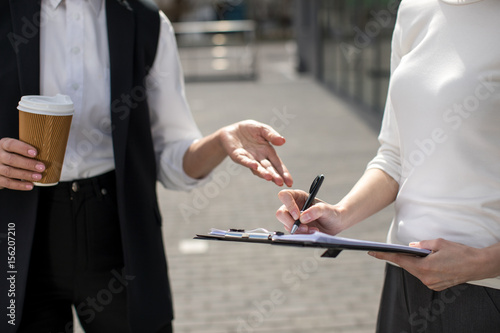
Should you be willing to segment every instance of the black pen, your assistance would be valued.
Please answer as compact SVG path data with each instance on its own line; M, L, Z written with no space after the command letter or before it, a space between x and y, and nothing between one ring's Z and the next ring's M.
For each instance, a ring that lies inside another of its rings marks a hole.
M309 208L312 203L314 200L321 186L324 179L324 175L322 174L316 177L311 186L309 191L309 195L301 211L302 212ZM300 219L297 219L292 227L291 232L291 234L294 234L297 230L300 225L301 224Z

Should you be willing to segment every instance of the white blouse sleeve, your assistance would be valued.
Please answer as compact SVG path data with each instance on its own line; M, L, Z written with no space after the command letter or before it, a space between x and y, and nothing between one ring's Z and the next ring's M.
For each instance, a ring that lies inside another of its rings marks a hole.
M381 169L399 183L401 182L402 166L400 147L400 139L397 118L391 100L391 90L392 80L390 80L388 94L384 112L380 134L378 138L380 145L376 156L367 164L367 169ZM399 23L399 15L398 17L392 39L391 64L391 77L401 61L402 54L401 45L401 27Z
M199 185L204 181L191 178L183 171L183 156L190 145L202 136L193 118L185 96L183 72L180 64L175 37L172 25L166 16L160 11L161 23L157 52L154 63L146 80L148 104L150 109L151 127L155 150L158 174L158 180L167 188L175 190L189 190Z

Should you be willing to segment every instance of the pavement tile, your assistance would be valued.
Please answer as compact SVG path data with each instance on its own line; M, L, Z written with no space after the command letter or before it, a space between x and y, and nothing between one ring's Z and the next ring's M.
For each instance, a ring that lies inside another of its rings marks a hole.
M374 331L385 263L373 259L364 252L343 252L335 259L319 258L320 253L313 249L275 247L267 245L209 242L205 253L185 254L178 247L182 241L192 239L196 233L203 233L214 227L225 229L233 227L244 228L263 227L272 230L282 230L281 224L275 219L275 211L280 205L277 195L281 188L257 178L242 167L233 167L227 159L214 173L214 179L205 186L189 193L174 192L158 187L159 199L164 222L163 229L174 301L175 315L174 327L177 333L262 332L334 332L365 333ZM187 97L192 109L193 115L203 133L208 134L224 125L250 118L273 125L287 140L285 146L276 149L294 177L294 188L308 189L310 183L317 174L324 173L326 178L318 197L332 203L340 200L362 174L368 161L374 156L378 147L377 132L358 116L352 105L335 96L309 77L296 75L284 44L261 45L259 52L259 78L255 81L190 83L186 85ZM341 235L384 242L392 214L392 208L388 208Z

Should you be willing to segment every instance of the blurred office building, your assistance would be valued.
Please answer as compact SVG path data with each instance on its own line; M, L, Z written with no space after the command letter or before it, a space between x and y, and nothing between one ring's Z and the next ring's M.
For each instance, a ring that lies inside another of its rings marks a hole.
M179 48L179 52L186 80L193 81L239 79L256 79L258 75L257 64L257 41L278 40L291 40L293 36L293 0L156 0L161 9L165 12L173 24Z
M333 92L348 99L357 105L357 109L364 110L367 118L378 124L384 108L390 72L390 61L391 39L400 0L155 0L174 24L182 62L187 80L220 79L256 79L258 75L257 66L257 43L293 41L296 45L296 71L309 73Z
M256 24L256 31L258 39L280 39L291 38L293 34L292 20L293 20L295 0L154 0L167 15L172 22L187 22L208 21L231 20L253 20Z
M379 123L385 103L390 73L390 58L392 33L400 0L295 0L295 34L298 45L299 61L299 70L311 72L317 79L333 91L357 103L361 108L365 110L375 123Z

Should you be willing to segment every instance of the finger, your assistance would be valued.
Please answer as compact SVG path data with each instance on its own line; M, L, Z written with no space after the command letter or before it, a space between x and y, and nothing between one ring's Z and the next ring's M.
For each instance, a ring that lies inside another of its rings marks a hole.
M290 214L285 205L283 205L277 210L276 215L277 219L282 223L287 231L291 231L291 229L295 221Z
M260 161L261 166L267 170L272 177L272 180L276 185L281 186L284 184L284 181L280 174L279 174L269 160L265 159Z
M436 291L440 291L457 284L449 281L434 278L426 277L426 273L422 274L422 267L424 258L419 257L415 257L408 255L390 253L376 252L368 252L368 254L378 259L384 260L392 262L396 264L407 271L411 274L419 279L424 284L429 288Z
M236 163L237 163L254 171L258 169L259 165L259 164L246 150L239 148L241 149L235 149L233 153L233 154L230 155L231 159Z
M421 258L408 255L394 253L370 251L368 254L378 259L383 260L389 261L401 267L414 275L415 270L415 266L420 262Z
M30 145L19 140L14 139L10 138L2 138L0 141L0 150L4 150L8 152L14 153L28 157L35 157L37 154L37 149Z
M274 145L279 146L283 145L286 141L286 139L278 133L278 132L268 125L262 124L260 133L263 138L267 141Z
M0 165L5 165L13 168L32 171L37 172L42 172L45 170L45 166L43 163L32 158L25 157L16 153L8 152L4 150L0 150ZM22 177L19 179L26 179L26 177Z
M283 164L284 170L282 176L286 185L289 187L292 187L293 185L293 178L287 168Z
M31 182L33 181L37 181L41 180L42 176L42 174L26 170L19 169L11 167L6 165L1 165L0 163L0 177L17 180L23 180Z
M270 151L267 157L268 161L269 160L273 167L275 171L279 176L280 179L290 188L293 184L293 180L288 170L282 161L279 157L274 149L275 148L270 147Z
M250 169L254 175L269 181L273 180L273 175L257 161L255 159L250 153L244 149L236 149L232 155L231 154L231 159L236 163L240 164Z
M423 249L427 249L433 251L433 252L437 252L442 247L444 242L447 242L443 239L435 239L433 240L424 240L416 243L415 246Z
M263 159L259 161L249 152L245 149L239 148L235 149L231 155L231 159L236 162L250 169L253 174L268 181L274 181L277 185L281 186L283 184L283 180L276 172L273 168L269 161Z
M394 258L392 257L390 253L380 252L373 251L369 251L368 254L373 257L378 259L383 260L394 262ZM391 259L393 260L390 260Z
M29 191L33 189L34 187L33 183L24 181L18 180L2 177L0 177L0 189L7 188L7 189L25 191Z
M288 170L284 164L278 156L274 148L270 147L271 150L267 157L271 162L286 185L290 188L293 184L293 180ZM263 124L261 130L261 134L265 140L276 146L281 146L286 142L285 138L281 136L278 132L271 127L267 125Z
M319 219L327 214L327 209L326 204L325 204L321 202L319 203L313 203L312 206L307 209L303 212L302 213L300 217L300 221L303 223L309 223L311 222Z
M274 179L273 174L270 172L259 163L258 164L257 169L251 171L255 174L253 175L255 175L268 181L273 181Z
M278 197L279 199L284 205L294 220L294 221L300 218L300 210L297 204L296 200L294 196L294 191L288 190L283 190L278 193Z
M301 224L298 228L296 232L298 234L311 234L317 231L319 231L319 229L315 227L310 226L305 224Z

